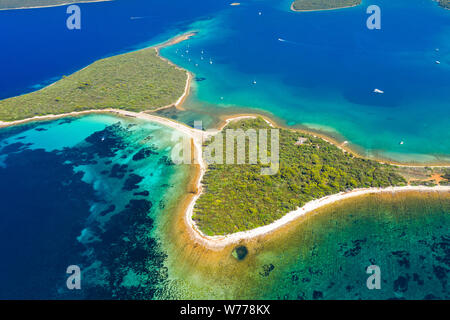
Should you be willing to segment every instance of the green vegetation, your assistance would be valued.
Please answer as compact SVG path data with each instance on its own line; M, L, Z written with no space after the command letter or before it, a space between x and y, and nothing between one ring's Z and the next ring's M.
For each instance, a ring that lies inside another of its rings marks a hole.
M355 188L398 186L406 185L406 180L398 174L393 166L381 164L375 161L357 158L320 138L298 132L294 130L280 129L280 168L277 174L272 176L261 175L261 168L266 166L260 164L230 165L210 165L203 179L204 192L196 202L193 219L204 233L208 235L219 235L248 230L271 223L308 202L318 198ZM261 118L252 120L242 120L228 125L226 129L268 128L267 123ZM248 154L248 140L245 147Z
M0 0L0 9L9 9L26 8L39 7L54 6L73 3L90 2L94 2L99 0Z
M450 9L450 0L439 0L439 5L444 8L449 9Z
M331 9L335 9L354 6L361 4L361 0L295 0L292 5L292 9L296 11L322 10Z
M36 92L0 101L0 120L9 121L51 114L58 114L85 110L110 108L125 109L131 111L139 111L152 110L174 103L184 92L186 84L187 75L185 71L169 63L158 56L155 47L137 51L100 60L68 77L64 77L52 85Z

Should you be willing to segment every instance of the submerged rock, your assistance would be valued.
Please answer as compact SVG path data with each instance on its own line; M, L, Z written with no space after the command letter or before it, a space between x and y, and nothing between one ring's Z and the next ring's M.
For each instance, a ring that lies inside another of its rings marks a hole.
M247 255L248 253L248 249L244 246L237 246L232 252L232 256L238 260L240 261L244 259Z
M274 270L275 266L272 264L267 264L262 266L263 271L259 273L260 275L264 277L268 277L270 274L270 272Z

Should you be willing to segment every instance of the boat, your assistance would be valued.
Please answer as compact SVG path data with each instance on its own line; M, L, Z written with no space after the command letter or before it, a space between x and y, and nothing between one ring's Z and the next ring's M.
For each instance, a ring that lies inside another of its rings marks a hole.
M381 90L376 88L376 89L373 90L373 92L378 94L382 94L385 92Z

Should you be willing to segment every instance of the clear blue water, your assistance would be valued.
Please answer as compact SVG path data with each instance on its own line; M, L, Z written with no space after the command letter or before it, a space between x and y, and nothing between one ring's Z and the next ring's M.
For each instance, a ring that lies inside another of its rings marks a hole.
M166 279L163 267L166 255L161 249L156 229L159 220L166 212L165 207L176 197L178 188L182 188L185 172L183 167L173 165L169 158L174 139L179 135L171 129L156 124L104 115L92 115L79 118L69 118L46 122L29 124L0 130L0 201L1 205L0 224L0 250L3 262L0 267L0 299L48 299L144 297L148 299L154 297L156 288L164 288ZM71 291L64 285L68 276L65 272L68 265L78 265L82 272L82 291Z

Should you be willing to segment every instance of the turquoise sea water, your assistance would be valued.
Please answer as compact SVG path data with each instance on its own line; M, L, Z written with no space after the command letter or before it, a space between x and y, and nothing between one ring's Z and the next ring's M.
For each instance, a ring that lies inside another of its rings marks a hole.
M372 196L344 202L320 211L314 216L308 218L275 244L269 244L256 258L259 265L259 280L263 289L257 297L267 299L414 299L450 299L448 273L450 269L450 245L449 222L450 204L449 195L416 194L412 195L390 195ZM365 272L369 265L375 265L380 268L381 286L380 290L368 290L366 283L370 275Z
M291 12L286 2L282 5L269 1L245 1L239 6L229 7L204 20L193 23L190 28L201 31L198 36L162 51L164 56L195 73L197 79L195 95L185 108L212 115L229 110L236 112L242 107L270 112L288 125L301 125L326 132L349 141L362 153L407 162L449 162L450 86L450 12L438 7L435 2L426 0L404 1L370 1L381 7L382 30L369 30L366 26L368 1L357 7L334 11L299 13ZM382 95L373 93L374 88L384 90Z

